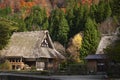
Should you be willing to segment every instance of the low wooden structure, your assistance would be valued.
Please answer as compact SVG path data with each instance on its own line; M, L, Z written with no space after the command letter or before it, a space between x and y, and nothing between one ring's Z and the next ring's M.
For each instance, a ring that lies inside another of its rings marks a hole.
M24 69L28 69L34 67L38 70L51 69L57 69L61 61L62 60L66 58L62 55L55 49L51 39L49 35L49 32L46 30L42 31L38 31L26 32L17 32L13 34L10 40L10 42L7 47L3 50L2 49L2 54L7 58L5 59L9 60L12 66L12 69L20 69L18 70Z
M85 58L87 61L87 66L88 72L92 73L101 72L105 72L106 70L106 58L105 54L92 54L94 55L89 55Z

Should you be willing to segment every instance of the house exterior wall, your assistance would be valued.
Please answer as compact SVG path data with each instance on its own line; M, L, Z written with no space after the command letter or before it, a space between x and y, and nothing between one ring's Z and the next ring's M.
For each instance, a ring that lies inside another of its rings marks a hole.
M13 69L17 70L15 69L20 69L20 70L24 68L24 63L22 62L10 62L12 67L12 71Z
M58 69L60 63L59 62L57 59L52 59L46 58L32 59L28 59L30 58L25 59L17 57L18 58L13 57L11 58L7 58L7 59L11 64L12 70L23 70L23 69L27 70L29 68L30 70L32 66L33 68L33 65L36 69L37 70L54 70L54 71Z
M13 58L8 57L7 59L10 63L12 68L12 70L23 69L25 65L24 66L24 62L23 62L21 57L16 57L18 58L12 57Z
M88 72L94 72L92 73L101 72L106 72L107 67L106 66L106 61L104 60L99 59L101 60L96 60L92 59L94 60L88 60L87 62L87 66Z
M87 64L88 72L92 73L97 72L97 61L95 60L88 60Z

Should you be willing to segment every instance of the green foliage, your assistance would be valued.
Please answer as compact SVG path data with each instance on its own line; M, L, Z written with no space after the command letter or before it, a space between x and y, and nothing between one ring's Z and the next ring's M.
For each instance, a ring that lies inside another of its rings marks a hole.
M70 64L68 67L69 70L68 73L69 74L73 75L71 74L75 75L79 75L77 74L82 75L88 74L87 73L87 68L85 64L82 64L79 63L75 64Z
M90 10L90 14L88 15L90 15L92 19L96 19L98 14L97 13L98 5L94 4L92 6L91 4Z
M26 26L26 25L20 14L22 13L15 13L12 15L8 16L8 19L12 21L16 22L17 25L15 26L18 26L18 30L16 31L22 31L20 32L25 31L27 31Z
M72 29L74 25L74 23L73 23L75 15L74 14L73 8L69 7L71 8L67 7L66 20L67 18L68 24L70 29L68 37L69 37L69 38L75 34L71 33ZM72 5L71 4L71 6L72 6Z
M8 42L9 36L9 29L5 27L3 27L5 26L0 23L0 50L5 47L5 46Z
M105 50L105 52L108 56L110 60L116 63L120 63L120 40L115 41L113 44L112 44L108 46Z
M29 30L34 30L47 29L48 28L48 24L47 17L45 10L42 9L38 6L34 6L31 10L31 11L30 15L26 18L25 17L26 28Z
M84 35L81 49L80 50L80 55L81 59L85 59L83 58L85 57L89 54L94 54L98 45L99 40L100 36L99 38L99 33L97 28L97 24L96 24L95 20L93 20L89 17L88 16L85 26Z
M4 63L0 64L0 69L3 70L11 70L12 69L12 65L11 64L7 59Z
M90 14L91 18L95 19L97 23L101 23L103 21L107 18L111 16L112 12L110 5L110 3L103 0L101 0L98 5L94 4L90 7Z
M0 17L5 17L11 13L12 11L13 10L9 7L5 7L7 8L1 8L0 11Z
M111 16L112 14L112 10L110 6L110 3L106 3L105 6L105 10L104 17L107 18Z
M89 15L89 9L88 5L83 4L85 5L81 4L80 3L80 7L77 2L78 1L74 2L71 2L73 1L69 2L69 4L67 6L66 18L68 22L70 29L69 34L69 38L74 36L75 34L79 33L79 32L84 30L85 26L85 24L86 20Z
M110 4L106 2L103 0L99 2L101 3L98 4L97 11L96 15L97 13L96 17L96 21L99 23L100 23L106 19L107 18L111 16L111 11Z
M120 22L120 0L111 0L112 15L114 16L118 16L117 17Z
M0 50L5 47L8 42L9 39L12 32L18 29L19 28L15 27L16 24L15 23L10 21L6 19L0 18Z
M67 20L66 21L64 13L59 9L55 9L57 10L53 10L51 14L49 22L50 24L49 28L50 34L52 38L54 41L58 41L62 44L65 44L68 40L68 36L69 28Z

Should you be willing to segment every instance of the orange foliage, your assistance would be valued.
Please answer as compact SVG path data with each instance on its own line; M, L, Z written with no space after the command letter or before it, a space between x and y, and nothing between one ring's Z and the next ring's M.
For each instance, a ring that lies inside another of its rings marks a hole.
M82 0L82 4L89 3L87 4L91 5L93 0Z
M28 8L29 9L35 5L35 3L33 2L25 2L25 0L21 0L20 3L21 8L24 7Z
M61 9L65 14L66 12L66 8L61 8Z

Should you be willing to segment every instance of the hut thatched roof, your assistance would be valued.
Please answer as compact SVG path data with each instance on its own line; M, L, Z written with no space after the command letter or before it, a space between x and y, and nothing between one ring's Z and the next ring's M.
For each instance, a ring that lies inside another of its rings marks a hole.
M7 47L3 50L2 49L2 54L4 54L4 55L9 57L12 56L21 56L25 58L42 58L40 57L47 58L59 58L63 59L65 57L63 56L57 51L56 51L54 47L51 39L47 30L43 30L45 31L40 31L24 32L17 32L13 33L13 34ZM49 47L47 47L41 46L41 45L44 40L44 39L48 39L47 40Z

